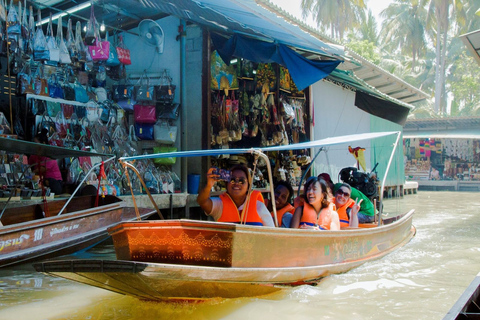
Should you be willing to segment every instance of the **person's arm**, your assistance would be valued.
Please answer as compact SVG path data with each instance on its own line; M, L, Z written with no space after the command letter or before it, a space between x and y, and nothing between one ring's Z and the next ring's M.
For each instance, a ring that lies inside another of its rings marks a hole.
M364 201L361 198L359 202L357 198L354 204L351 208L350 215L349 227L356 228L358 227L358 212L359 212L361 207L361 203Z
M303 206L299 206L301 207L297 207L293 216L290 224L290 228L299 228L300 223L303 212Z
M271 214L263 202L259 201L257 201L257 212L262 220L263 222L263 226L274 227L275 227L275 225Z
M198 195L197 198L197 202L202 209L208 214L210 214L212 210L213 203L210 197L211 190L215 183L218 179L220 175L213 174L214 169L216 168L210 168L207 173L207 182L204 188L200 190Z
M338 214L336 211L330 210L331 212L331 217L330 230L340 230L340 222Z

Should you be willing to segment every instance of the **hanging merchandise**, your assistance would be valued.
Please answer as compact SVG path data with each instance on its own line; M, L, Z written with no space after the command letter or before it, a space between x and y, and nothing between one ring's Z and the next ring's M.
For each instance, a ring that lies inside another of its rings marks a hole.
M119 38L119 43L116 49L118 56L119 61L123 64L125 65L129 65L131 64L131 60L130 51L125 45L123 40L123 36L120 35Z
M214 51L211 55L211 89L216 90L224 90L226 95L228 95L228 90L235 89L239 89L238 81L236 73L236 68L233 64L228 66L225 63L221 58L217 51Z
M154 99L154 86L150 84L150 80L145 70L141 77L137 83L140 85L136 87L136 92L135 97L137 101L153 101Z
M94 12L94 7L93 2L90 7L91 7L91 12L89 20L87 23L86 29L85 40L85 45L90 46L94 45L97 39L96 37L97 37L98 24L95 17Z
M77 21L76 25L75 36L75 47L77 55L77 60L80 62L84 62L91 61L91 59L90 55L87 50L82 39L81 22Z
M77 81L74 85L75 96L75 100L79 102L86 103L90 100L89 99L86 89Z
M163 104L169 104L173 103L175 92L176 86L172 84L172 79L169 75L167 70L165 69L162 73L160 86L156 86L156 101Z
M104 61L109 59L110 49L110 43L107 41L103 41L98 37L93 45L89 46L88 47L89 52L91 57L93 61Z
M69 17L67 25L67 32L65 44L67 50L72 61L78 61L78 54L76 46L75 39L73 32L72 20Z
M169 125L168 121L158 121L154 126L154 137L155 141L156 141L163 144L174 144L176 140L177 132L177 126Z
M43 67L44 66L39 66L36 71L36 72L34 76L33 85L34 92L36 95L49 96L48 85L48 80L44 78Z
M38 25L36 30L35 33L33 45L33 56L35 61L44 61L49 60L50 56L50 55L45 35L44 34L42 28L40 24L41 20L41 12L39 8L38 11L38 15L37 13L38 21Z
M109 57L106 61L106 66L114 67L115 66L119 66L120 64L120 60L119 60L117 51L111 42L109 42L110 44ZM106 32L105 41L108 41L108 32Z
M112 86L113 94L113 98L122 109L127 110L132 110L133 112L133 108L136 103L134 97L134 86L126 83L127 84L120 84Z
M49 22L48 23L46 37L47 45L49 52L49 59L48 61L52 63L54 66L60 59L60 51L57 45L56 39L53 35L53 31L52 14L50 14Z
M28 25L28 35L26 53L29 55L33 55L34 51L34 47L35 27L35 22L32 5L29 8L30 11Z
M135 123L135 133L137 137L141 140L154 140L154 126L153 124L145 123Z
M55 74L52 74L50 77L49 81L48 79L48 86L49 96L53 98L58 98L63 99L64 97L63 89L60 83L58 82L57 77Z
M157 119L156 118L156 109L154 105L141 105L138 104L134 105L134 121L137 123L146 123L151 124L156 123Z
M58 19L57 29L56 42L57 46L59 49L59 62L63 64L71 64L72 62L69 52L64 39L63 36L63 28L62 17L61 15Z
M11 0L10 3L7 19L6 24L7 28L8 38L10 40L18 41L21 35L21 28L20 19L13 3L13 0Z
M176 103L172 104L162 104L158 105L159 109L158 118L162 119L166 119L175 120L178 118L180 109L180 104Z
M17 75L16 93L21 95L26 94L32 94L34 93L33 86L33 80L32 78L30 65L31 64L27 63L25 63L22 69Z
M172 165L176 163L176 158L174 157L169 157L167 158L158 158L154 159L154 163L161 165ZM159 153L176 152L177 148L173 146L156 146L158 147L153 147L153 152L155 153Z

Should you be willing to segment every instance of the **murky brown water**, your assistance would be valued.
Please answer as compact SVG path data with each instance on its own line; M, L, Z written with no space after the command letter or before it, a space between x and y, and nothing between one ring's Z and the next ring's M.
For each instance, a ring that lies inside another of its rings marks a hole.
M0 319L47 319L51 320L64 319L243 319L441 319L447 312L480 270L480 195L476 193L420 192L415 195L409 195L400 200L389 200L385 203L386 211L406 211L411 208L415 208L414 224L417 228L417 235L406 246L379 260L369 262L344 274L327 277L315 287L305 286L289 289L273 295L258 298L223 300L197 304L173 304L146 302L84 285L35 273L29 265L0 269ZM112 246L102 246L82 254L81 258L114 258Z

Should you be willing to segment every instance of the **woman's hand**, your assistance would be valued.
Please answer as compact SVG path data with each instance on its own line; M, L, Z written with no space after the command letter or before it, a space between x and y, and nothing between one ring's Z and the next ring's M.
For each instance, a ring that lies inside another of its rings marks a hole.
M207 186L208 186L210 190L219 179L220 177L219 175L215 173L217 169L213 167L211 167L207 172L207 176L206 174L207 180Z

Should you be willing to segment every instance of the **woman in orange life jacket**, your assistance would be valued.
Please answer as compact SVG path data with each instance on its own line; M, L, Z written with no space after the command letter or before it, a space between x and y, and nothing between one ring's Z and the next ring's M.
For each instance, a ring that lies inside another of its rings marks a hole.
M213 217L216 221L223 222L240 223L244 207L247 202L247 196L251 181L248 168L242 165L238 165L231 168L231 174L230 179L226 184L227 191L218 197L211 197L210 195L213 185L219 180L220 176L216 173L215 168L210 168L207 173L207 182L205 186L199 193L197 198L197 202L207 215ZM248 204L248 209L244 215L242 221L249 225L269 226L273 227L275 226L271 215L264 203L263 197L259 191L252 191Z
M358 227L358 217L357 215L360 209L360 205L363 199L354 201L354 200L350 198L351 192L351 188L349 184L343 182L335 193L335 204L337 212L339 216L340 222L341 227Z
M275 184L274 197L275 195L275 204L277 215L277 221L279 226L288 228L295 209L291 204L291 199L293 195L294 191L290 183L286 181L282 180ZM271 213L273 218L273 209L271 201L268 201L267 207Z
M323 230L340 230L340 222L337 212L333 210L331 203L328 200L327 187L324 181L315 176L308 178L304 186L304 202L302 206L297 207L293 216L290 227L293 228L301 228Z

